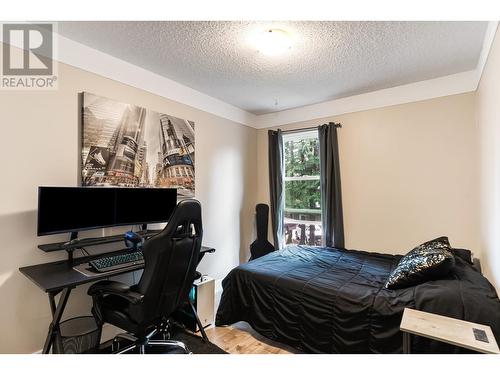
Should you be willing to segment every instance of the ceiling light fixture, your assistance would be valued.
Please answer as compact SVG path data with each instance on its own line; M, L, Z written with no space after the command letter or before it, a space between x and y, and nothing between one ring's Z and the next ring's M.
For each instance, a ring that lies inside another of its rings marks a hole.
M270 56L275 56L283 53L291 48L292 44L292 40L290 36L286 31L279 29L266 29L268 30L257 32L255 35L255 44L258 51L265 55Z

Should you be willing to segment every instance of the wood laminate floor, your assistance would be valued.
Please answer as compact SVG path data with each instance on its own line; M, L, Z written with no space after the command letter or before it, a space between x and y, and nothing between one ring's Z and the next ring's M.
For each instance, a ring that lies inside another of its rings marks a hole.
M210 327L205 330L211 342L218 346L230 354L292 354L300 352L288 346L268 339L264 337L252 329L247 323L241 322L225 327Z

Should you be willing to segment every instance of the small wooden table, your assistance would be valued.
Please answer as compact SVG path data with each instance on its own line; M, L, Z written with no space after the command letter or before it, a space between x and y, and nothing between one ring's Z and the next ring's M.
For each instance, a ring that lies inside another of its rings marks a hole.
M498 346L490 327L483 325L425 312L407 308L405 308L401 322L400 329L403 333L403 353L411 353L410 340L412 334L417 335L447 343L482 353L493 354L500 354ZM479 340L476 336L477 336L485 341Z

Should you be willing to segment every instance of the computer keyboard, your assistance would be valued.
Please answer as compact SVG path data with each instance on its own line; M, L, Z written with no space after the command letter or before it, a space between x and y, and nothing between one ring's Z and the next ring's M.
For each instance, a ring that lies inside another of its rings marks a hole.
M143 265L144 261L142 252L138 251L134 251L134 252L112 256L102 258L90 261L89 264L98 272L106 272L123 268L139 265Z

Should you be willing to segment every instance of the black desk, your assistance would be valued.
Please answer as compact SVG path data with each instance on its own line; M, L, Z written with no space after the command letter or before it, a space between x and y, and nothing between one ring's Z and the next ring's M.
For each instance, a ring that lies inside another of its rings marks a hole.
M29 266L20 268L19 271L22 273L41 289L48 294L53 319L49 326L49 329L43 350L44 354L49 353L52 344L68 299L72 289L79 285L93 282L114 276L142 269L142 265L135 266L104 273L87 276L73 269L73 266L78 264L87 263L91 260L104 256L104 254L100 254L96 256L76 258L73 264L67 260ZM200 257L198 263L201 261L205 254L215 252L214 248L202 246ZM106 256L124 252L122 250L110 253L106 253ZM55 297L62 292L62 293L56 305Z

